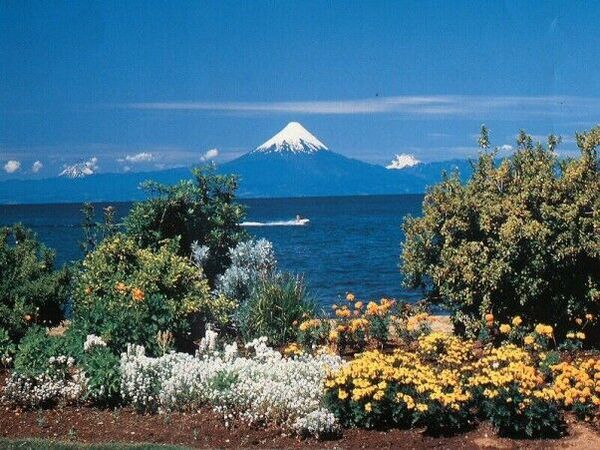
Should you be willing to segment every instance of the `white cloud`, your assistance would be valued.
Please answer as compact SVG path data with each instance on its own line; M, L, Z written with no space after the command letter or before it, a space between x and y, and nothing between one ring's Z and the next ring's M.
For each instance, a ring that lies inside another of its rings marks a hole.
M155 155L151 153L147 152L142 152L134 155L128 155L123 159L119 159L120 162L124 162L126 161L130 163L134 163L149 162L154 160L155 159Z
M6 173L11 174L16 172L20 170L21 166L20 162L16 160L10 160L4 165L4 169Z
M204 154L201 158L201 161L207 161L211 160L215 158L219 155L219 150L215 148L207 151Z
M34 173L38 173L43 167L43 163L40 161L38 160L34 162L31 168L31 171Z
M408 116L460 116L475 117L512 114L520 118L524 116L578 116L587 117L600 114L600 97L548 96L480 96L458 95L435 95L431 96L405 96L383 97L350 100L346 99L319 101L267 102L153 102L116 105L117 107L142 110L192 110L246 114L251 113L259 114L280 113L338 115L365 114L396 114Z
M387 169L401 169L414 166L421 162L412 155L408 154L400 154L396 155L389 165L386 166Z

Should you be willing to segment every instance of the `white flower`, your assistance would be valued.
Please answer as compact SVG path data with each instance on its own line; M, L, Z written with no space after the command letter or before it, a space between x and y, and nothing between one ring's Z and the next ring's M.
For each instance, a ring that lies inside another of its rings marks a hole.
M254 356L244 357L238 356L236 344L226 345L223 355L213 352L194 355L179 353L171 353L158 358L146 357L142 347L131 347L121 356L122 396L139 410L193 410L206 403L222 415L225 421L238 417L251 423L269 421L299 432L320 435L332 432L336 427L333 415L322 407L324 388L323 382L328 370L335 370L343 365L340 357L325 354L313 356L307 355L296 358L285 358L279 353L266 345L267 339L263 337L247 344L246 349L254 351Z
M98 347L106 347L107 345L105 341L100 337L97 336L93 334L89 334L91 335L87 335L86 340L84 343L83 347L85 352L86 352L90 351L93 347L97 346Z

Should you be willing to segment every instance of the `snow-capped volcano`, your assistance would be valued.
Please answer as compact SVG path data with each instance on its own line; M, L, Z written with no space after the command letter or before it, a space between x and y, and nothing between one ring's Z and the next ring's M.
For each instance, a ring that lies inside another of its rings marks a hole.
M90 160L65 167L63 171L59 175L60 177L73 178L82 178L91 175L93 175L98 168L98 159L94 157L90 159Z
M389 165L386 166L387 169L401 169L415 166L422 163L412 155L408 154L399 154L401 155L396 155Z
M290 122L278 133L254 150L254 152L268 153L275 152L309 153L313 153L322 150L329 150L326 146L307 130L299 122Z

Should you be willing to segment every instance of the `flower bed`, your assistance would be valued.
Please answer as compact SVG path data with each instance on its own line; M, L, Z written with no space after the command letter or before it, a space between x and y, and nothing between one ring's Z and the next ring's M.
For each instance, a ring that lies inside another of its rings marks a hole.
M371 302L365 307L349 296L350 306L340 307L334 319L308 318L297 325L299 341L286 346L281 352L268 346L266 338L255 339L239 348L237 343L224 343L221 336L209 327L195 354L169 352L157 357L148 356L142 346L130 345L118 360L100 336L89 335L81 345L82 356L78 360L64 354L51 356L46 369L29 375L15 372L9 379L3 394L4 401L25 409L84 403L130 405L141 413L191 412L207 407L221 416L226 426L242 421L253 426L274 425L301 435L309 435L321 438L338 434L345 428L405 428L424 427L433 434L449 434L463 432L486 420L503 435L534 437L560 436L565 428L564 412L568 412L583 420L596 420L600 404L600 358L592 355L577 357L582 351L555 342L551 326L542 324L528 326L517 316L508 324L496 324L491 315L485 316L487 340L474 340L430 330L427 314L421 311L403 311L391 301ZM349 335L341 346L339 334L331 340L331 333L341 328ZM383 335L380 323L386 323L389 329Z

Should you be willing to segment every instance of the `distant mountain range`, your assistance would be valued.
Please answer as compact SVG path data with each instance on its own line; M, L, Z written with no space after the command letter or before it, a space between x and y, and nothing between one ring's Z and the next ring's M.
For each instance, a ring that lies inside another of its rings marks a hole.
M443 171L458 170L463 180L471 175L471 165L466 159L431 163L421 163L409 155L399 155L387 168L346 157L332 151L297 122L291 122L277 134L254 150L234 160L218 166L218 172L237 174L240 178L239 197L288 197L361 195L423 193L429 186L438 182ZM191 177L189 167L149 172L136 172L113 174L90 174L89 167L83 165L62 173L61 177L38 180L11 180L0 182L0 204L45 203L58 203L92 201L126 201L144 199L146 194L139 189L140 182L150 179L169 184Z

